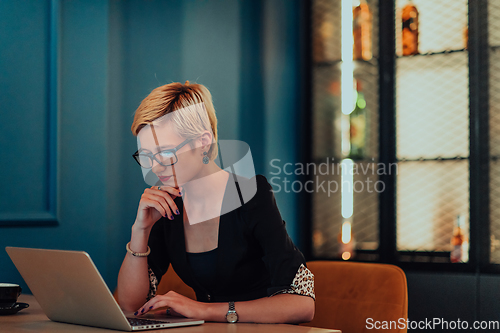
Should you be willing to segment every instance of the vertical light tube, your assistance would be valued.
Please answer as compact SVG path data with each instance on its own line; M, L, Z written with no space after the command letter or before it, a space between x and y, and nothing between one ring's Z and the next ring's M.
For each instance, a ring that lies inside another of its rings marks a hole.
M345 221L342 225L342 234L341 239L342 243L347 244L351 241L351 223L347 221Z
M348 156L350 152L351 147L350 142L350 119L348 115L342 114L341 117L341 150L342 156Z
M349 114L353 111L355 102L354 97L354 77L353 46L354 44L352 27L353 23L353 9L352 0L342 0L341 7L341 22L342 26L341 33L341 50L342 54L341 75L341 108L342 112L341 119L342 154L344 157L348 156L350 149L350 125ZM350 159L343 159L341 163L342 168L341 201L342 218L347 219L353 215L353 161Z
M346 219L350 218L353 214L353 168L354 162L350 159L344 159L341 164L342 175L341 180L341 199L342 201L341 208L342 218Z
M354 108L353 85L354 85L353 78L354 65L353 62L353 47L354 43L352 25L353 27L353 13L352 0L342 0L341 13L341 54L342 58L341 69L341 105L342 113L346 115L350 114Z

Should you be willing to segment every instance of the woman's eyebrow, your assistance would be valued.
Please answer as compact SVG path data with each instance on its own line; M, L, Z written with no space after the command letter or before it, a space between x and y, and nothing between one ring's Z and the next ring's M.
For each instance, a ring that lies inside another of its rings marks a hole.
M172 145L163 145L156 148L159 150L164 149L173 149L174 146ZM139 153L144 151L148 152L152 152L149 149L141 148L139 149L138 150Z
M174 145L163 145L161 146L157 147L161 149L165 148L168 149L172 149L176 146Z

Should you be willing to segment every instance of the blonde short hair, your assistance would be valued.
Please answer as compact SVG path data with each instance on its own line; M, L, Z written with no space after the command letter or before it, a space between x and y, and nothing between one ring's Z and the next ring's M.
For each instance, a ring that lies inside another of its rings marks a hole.
M205 86L200 84L191 84L187 80L185 84L177 82L164 85L154 89L141 103L135 112L134 119L131 128L132 133L136 136L142 128L150 124L155 120L172 112L171 119L177 134L187 139L194 139L210 127L213 135L213 143L207 155L211 161L217 156L217 120L211 94ZM199 111L195 114L191 113L175 112L174 111L201 103L204 105L204 108L194 108Z

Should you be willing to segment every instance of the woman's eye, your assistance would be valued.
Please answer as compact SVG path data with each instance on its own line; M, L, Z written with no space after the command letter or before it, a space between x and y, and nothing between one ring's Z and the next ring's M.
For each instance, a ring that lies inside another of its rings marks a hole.
M151 165L151 160L149 155L141 154L139 154L139 161L142 166L147 167L150 165Z
M169 151L161 151L160 154L161 157L164 158L169 158L174 157L174 156L173 152Z

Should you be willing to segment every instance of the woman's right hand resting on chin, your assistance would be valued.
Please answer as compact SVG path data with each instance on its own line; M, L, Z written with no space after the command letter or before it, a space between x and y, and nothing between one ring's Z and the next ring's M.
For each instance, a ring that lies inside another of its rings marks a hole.
M176 188L163 185L159 191L158 186L145 189L144 193L142 194L138 209L137 216L135 223L136 227L146 230L152 228L154 224L163 216L172 220L174 219L173 214L178 215L179 211L177 206L174 201L174 198L182 195L182 188Z
M174 214L178 215L179 211L174 201L175 197L181 196L182 187L179 189L168 186L161 186L159 190L157 186L145 189L140 200L136 219L131 231L130 249L135 252L143 253L147 251L149 235L154 224L163 216L172 220ZM145 303L149 290L149 278L147 257L135 257L127 253L122 264L118 277L117 295L120 306L125 310L130 311L134 311Z

